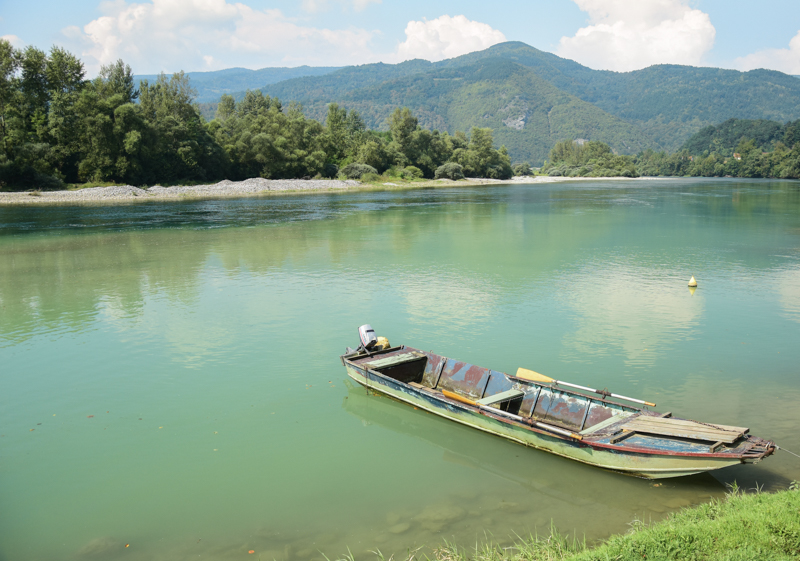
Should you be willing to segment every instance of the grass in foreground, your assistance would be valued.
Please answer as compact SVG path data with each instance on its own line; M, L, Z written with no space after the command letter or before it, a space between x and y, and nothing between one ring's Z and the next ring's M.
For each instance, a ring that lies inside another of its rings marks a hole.
M433 551L434 561L613 561L672 560L744 561L749 560L787 560L800 558L800 491L794 482L790 490L768 493L743 494L736 487L723 499L683 510L660 522L649 524L634 520L630 533L623 535L615 535L596 547L587 547L584 542L564 537L555 530L546 538L532 536L517 542L512 548L501 548L490 543L472 548L464 548L447 543ZM407 556L408 561L419 559L415 551ZM379 560L384 557L377 552Z

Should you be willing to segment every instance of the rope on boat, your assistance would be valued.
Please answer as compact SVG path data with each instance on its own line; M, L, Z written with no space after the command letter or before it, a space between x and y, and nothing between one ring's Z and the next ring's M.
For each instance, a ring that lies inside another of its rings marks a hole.
M800 458L800 455L794 453L780 446L776 445L775 448L786 452L798 458Z

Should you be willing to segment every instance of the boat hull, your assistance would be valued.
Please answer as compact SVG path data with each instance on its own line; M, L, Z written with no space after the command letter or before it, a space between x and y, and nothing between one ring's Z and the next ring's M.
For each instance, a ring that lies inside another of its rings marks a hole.
M652 479L670 478L700 473L743 463L740 458L693 456L689 455L640 453L594 446L590 443L570 439L534 429L521 423L510 422L504 418L481 412L470 406L446 400L374 371L358 367L344 360L347 375L361 385L372 390L440 416L473 428L508 439L517 443L597 467L634 476Z

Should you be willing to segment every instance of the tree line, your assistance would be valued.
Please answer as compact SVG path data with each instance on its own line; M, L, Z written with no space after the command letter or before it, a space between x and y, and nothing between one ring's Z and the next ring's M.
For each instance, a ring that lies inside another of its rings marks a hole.
M358 113L330 104L324 124L306 117L300 104L286 104L259 91L248 91L240 102L228 95L221 97L215 117L209 122L200 115L189 79L183 72L136 84L130 67L120 60L102 68L96 78L88 80L81 60L57 46L48 53L31 46L19 50L0 38L0 186L7 188L61 188L66 183L126 183L134 185L171 184L257 177L272 178L359 177L367 173L391 172L412 177L449 177L469 176L505 179L513 175L506 148L494 148L491 128L473 128L469 134L457 132L453 134L420 128L417 118L407 109L396 109L389 119L387 132L368 130Z
M608 145L595 141L579 144L573 141L559 141L551 150L549 159L540 172L552 176L627 177L648 176L763 178L800 179L800 120L784 124L768 121L729 120L719 125L705 128L686 141L683 148L673 153L644 150L634 156L614 154Z
M766 151L759 147L754 139L742 138L736 146L735 151L729 157L718 151L705 151L699 155L694 155L685 149L672 154L647 150L635 156L636 167L641 175L652 176L717 177L800 179L800 141L790 148L781 142L776 143L772 150Z
M772 178L800 178L800 119L783 124L775 121L763 120L729 119L719 124L703 128L686 141L680 150L672 154L661 152L644 151L636 156L637 169L644 175L675 175L682 176Z

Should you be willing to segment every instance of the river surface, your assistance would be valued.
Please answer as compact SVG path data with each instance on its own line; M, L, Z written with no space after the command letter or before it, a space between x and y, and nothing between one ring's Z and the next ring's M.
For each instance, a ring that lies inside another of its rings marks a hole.
M0 561L250 559L292 561L354 554L356 561L432 548L446 539L468 547L486 539L509 546L517 535L547 534L552 526L591 542L627 530L633 520L655 521L678 509L724 496L728 484L774 491L800 478L800 460L780 451L760 463L656 483L614 474L504 441L354 387L338 360L346 345L357 346L357 326L367 322L388 339L513 374L520 365L568 381L658 402L657 410L742 427L800 453L800 182L726 180L588 181L584 182L98 206L0 207ZM692 274L700 285L695 292L686 287Z

